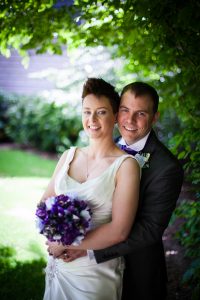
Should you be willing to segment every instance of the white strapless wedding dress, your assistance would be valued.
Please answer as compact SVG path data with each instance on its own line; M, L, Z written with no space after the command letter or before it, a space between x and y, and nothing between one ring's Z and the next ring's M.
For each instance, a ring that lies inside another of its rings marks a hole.
M122 281L124 266L123 258L117 258L103 263L97 264L95 259L90 260L87 256L79 258L71 262L67 263L60 259L54 259L51 255L49 257L46 269L46 282L44 300L121 300ZM62 194L72 193L81 199L86 200L92 211L92 223L93 227L96 227L111 220L112 206L112 199L115 186L115 175L122 162L128 157L133 157L125 154L119 157L100 175L93 179L87 180L86 182L80 183L73 179L68 174L69 165L73 158L77 147L71 147L68 153L66 161L57 176L55 184L55 191L57 195Z

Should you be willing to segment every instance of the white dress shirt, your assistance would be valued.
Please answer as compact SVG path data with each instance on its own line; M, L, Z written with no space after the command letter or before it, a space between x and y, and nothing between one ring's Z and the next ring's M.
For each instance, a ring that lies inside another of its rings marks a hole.
M147 140L150 133L150 131L147 135L138 141L130 145L129 146L121 136L120 140L118 142L119 145L125 145L129 148L138 152L142 150L143 149L145 145Z

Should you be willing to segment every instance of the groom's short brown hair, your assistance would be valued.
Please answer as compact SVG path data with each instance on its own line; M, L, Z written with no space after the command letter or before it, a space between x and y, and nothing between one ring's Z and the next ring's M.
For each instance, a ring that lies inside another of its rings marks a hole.
M145 96L145 95L150 97L153 102L153 112L156 113L158 109L159 99L158 93L157 92L153 87L146 83L142 82L134 82L129 84L124 87L121 93L121 97L125 92L129 91L135 95L135 97L141 96Z

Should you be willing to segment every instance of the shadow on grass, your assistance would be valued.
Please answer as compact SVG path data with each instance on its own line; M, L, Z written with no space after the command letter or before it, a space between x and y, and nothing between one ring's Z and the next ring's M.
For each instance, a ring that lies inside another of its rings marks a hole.
M44 288L44 273L45 261L41 257L41 259L24 262L20 262L15 259L15 250L9 247L0 246L0 299L3 300L15 299L16 300L40 300L43 298Z

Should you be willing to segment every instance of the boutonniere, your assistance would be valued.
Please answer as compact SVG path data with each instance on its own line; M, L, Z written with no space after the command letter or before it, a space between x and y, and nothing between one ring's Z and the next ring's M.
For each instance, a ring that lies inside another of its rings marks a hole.
M139 163L141 167L141 168L145 169L143 168L149 168L149 165L150 153L149 153L140 152L135 155L135 156Z

